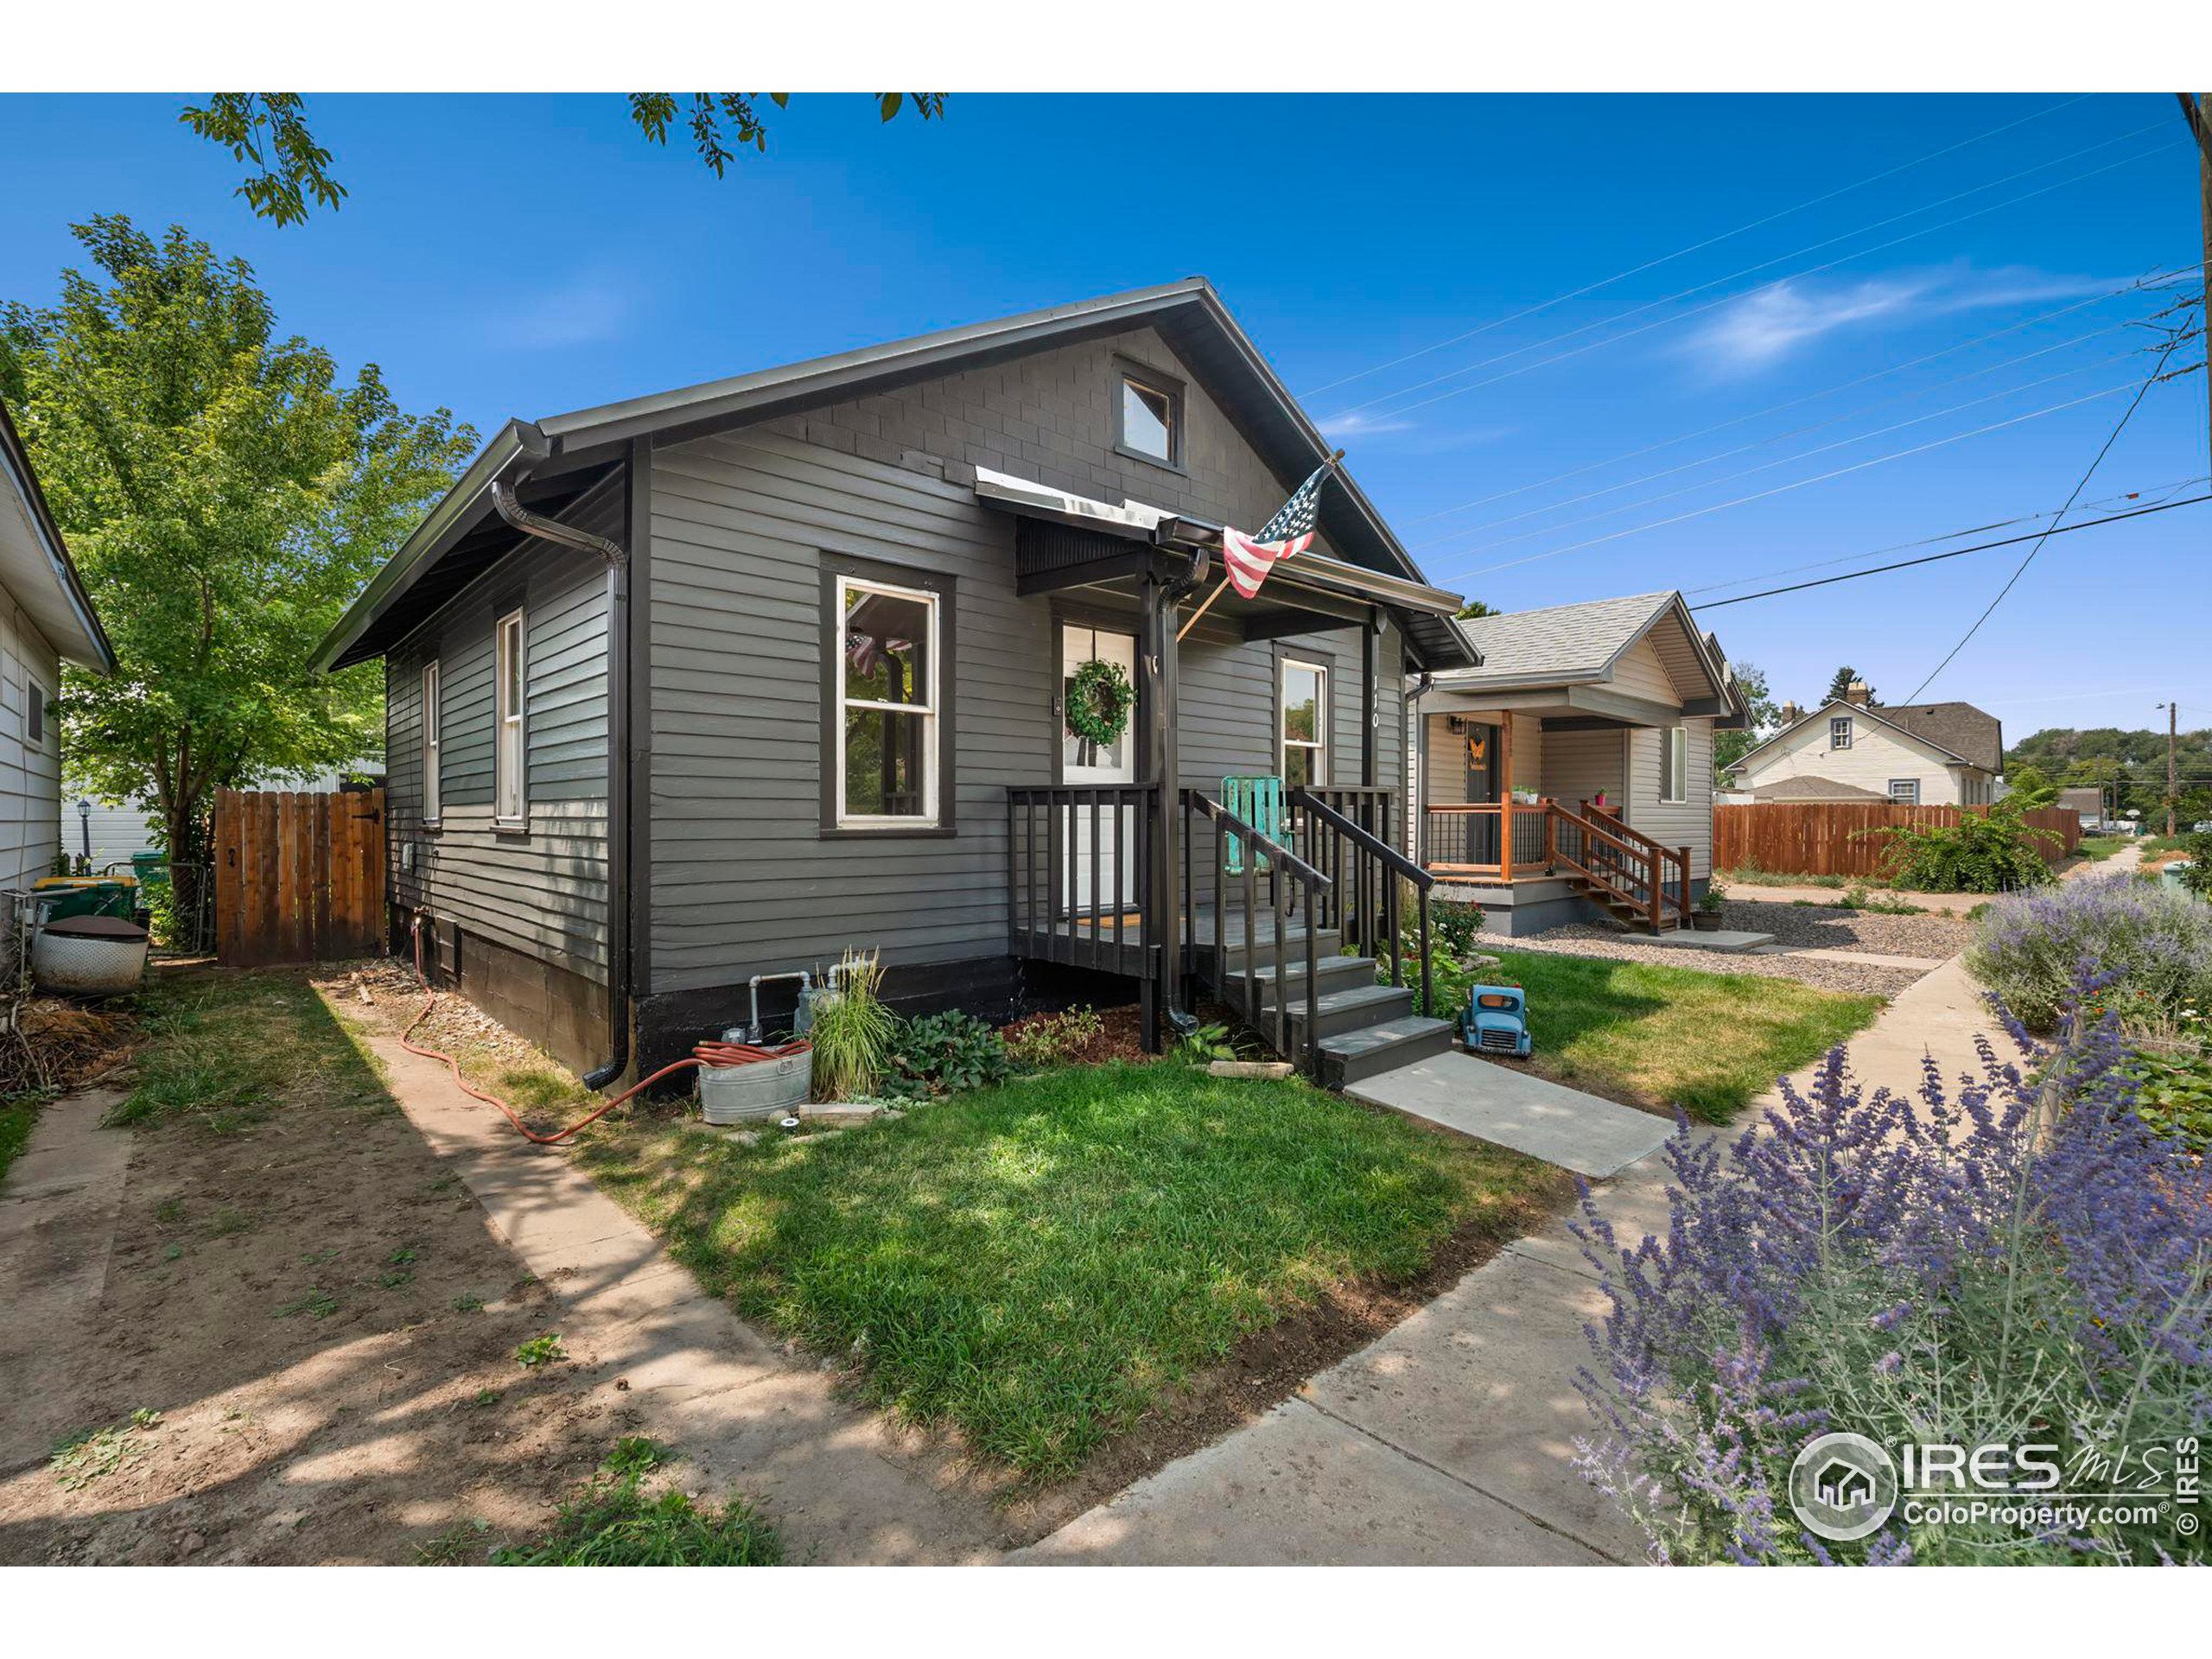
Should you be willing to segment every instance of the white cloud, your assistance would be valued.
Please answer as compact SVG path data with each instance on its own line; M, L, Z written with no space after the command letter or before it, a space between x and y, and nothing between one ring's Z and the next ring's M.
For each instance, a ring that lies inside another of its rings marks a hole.
M1910 324L1950 314L2085 297L2119 285L2110 279L2055 275L2024 267L2002 267L1982 271L1962 261L1951 266L1844 282L1789 279L1757 289L1721 308L1693 336L1686 349L1716 373L1743 375L1764 370L1826 335L1872 323Z
M1411 420L1382 413L1348 412L1323 419L1317 423L1323 435L1332 439L1372 436L1412 430L1417 424Z

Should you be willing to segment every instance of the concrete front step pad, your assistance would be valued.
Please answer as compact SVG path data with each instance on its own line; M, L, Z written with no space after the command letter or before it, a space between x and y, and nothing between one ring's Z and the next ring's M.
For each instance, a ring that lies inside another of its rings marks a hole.
M1370 1077L1450 1052L1454 1041L1454 1028L1450 1021L1410 1014L1327 1038L1319 1044L1324 1083L1341 1090Z
M1592 1179L1607 1178L1656 1150L1673 1132L1669 1120L1560 1085L1521 1070L1450 1052L1376 1075L1346 1088L1350 1097L1414 1116L1524 1154Z
M1414 995L1410 989L1370 982L1323 994L1310 1007L1303 997L1289 1001L1286 1007L1292 1023L1302 1035L1309 1033L1317 1040L1388 1020L1411 1013Z
M1652 936L1656 944L1730 954L1748 953L1774 943L1775 936L1766 932L1731 930L1701 931L1688 929L1675 929Z

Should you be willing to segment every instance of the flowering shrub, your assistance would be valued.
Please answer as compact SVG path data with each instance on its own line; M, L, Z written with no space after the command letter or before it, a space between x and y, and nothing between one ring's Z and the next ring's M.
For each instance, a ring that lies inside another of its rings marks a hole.
M1843 1049L1832 1052L1807 1096L1784 1085L1783 1103L1732 1145L1681 1127L1666 1155L1675 1180L1667 1236L1624 1248L1586 1192L1580 1236L1611 1303L1580 1382L1605 1429L1580 1449L1583 1471L1645 1527L1656 1559L1677 1562L2152 1560L2202 1557L2202 1538L2135 1517L2041 1530L1996 1521L1911 1522L1902 1508L1863 1541L1824 1545L1794 1518L1786 1487L1792 1459L1816 1434L1853 1430L1881 1444L2056 1445L2063 1468L2083 1452L2171 1443L2212 1421L2212 1185L2202 1165L2148 1132L2133 1111L2115 1019L2067 1014L2057 1046L2042 1049L2006 1017L2024 1058L2006 1064L1983 1041L1984 1077L1948 1095L1931 1060L1914 1103L1852 1078Z
M2160 885L2123 874L2071 880L2049 891L1999 899L1980 910L1966 965L2032 1029L2048 1029L2056 1020L2085 958L2146 1016L2175 1016L2186 1007L2212 1009L2212 907Z

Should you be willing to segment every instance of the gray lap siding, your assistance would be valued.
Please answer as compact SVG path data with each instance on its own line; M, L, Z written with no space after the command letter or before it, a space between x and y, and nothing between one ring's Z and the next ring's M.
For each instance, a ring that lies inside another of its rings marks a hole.
M551 990L525 994L511 983L493 1001L545 1002L548 1013L517 1021L571 1062L605 1043L604 1017L576 988L607 982L607 658L606 569L597 558L529 539L386 656L388 890L396 918L426 907L438 921L441 963L464 974L497 963L503 982L520 976ZM525 831L494 827L494 621L518 603L524 613ZM441 665L441 822L423 821L423 667L434 659ZM622 535L625 493L619 476L562 516L601 534Z

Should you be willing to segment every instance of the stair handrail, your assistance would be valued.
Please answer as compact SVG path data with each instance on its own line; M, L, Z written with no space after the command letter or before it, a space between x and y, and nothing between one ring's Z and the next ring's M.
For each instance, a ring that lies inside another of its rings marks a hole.
M1641 830L1605 812L1583 811L1575 813L1552 798L1545 803L1552 817L1567 820L1590 836L1640 860L1644 866L1643 879L1648 891L1643 899L1624 891L1586 864L1556 853L1555 836L1551 837L1551 855L1629 903L1642 905L1655 928L1662 921L1665 906L1664 887L1660 868L1663 863L1675 862L1681 870L1681 883L1675 906L1684 918L1688 914L1688 849L1671 849Z
M1291 791L1292 805L1314 817L1378 862L1384 870L1411 881L1416 893L1422 1011L1435 1018L1430 928L1430 892L1437 878L1415 861L1300 786ZM1385 930L1389 944L1393 985L1404 987L1402 945L1399 937L1395 883L1384 882Z
M1303 969L1306 1023L1306 1067L1318 1082L1321 1069L1319 1024L1319 963L1316 900L1335 886L1329 876L1198 789L1181 791L1184 810L1196 810L1212 821L1216 830L1215 877L1216 956L1219 991L1255 1029L1265 1031L1265 996L1257 991L1255 958L1257 860L1246 855L1239 871L1243 903L1244 988L1239 1000L1230 992L1227 885L1229 881L1224 837L1236 836L1265 856L1271 867L1274 955L1276 976L1274 1044L1277 1052L1295 1064L1299 1058L1291 1039L1285 950L1285 920L1295 900L1287 877L1306 894L1306 927ZM1196 976L1196 907L1189 836L1184 840L1183 947L1186 977Z

